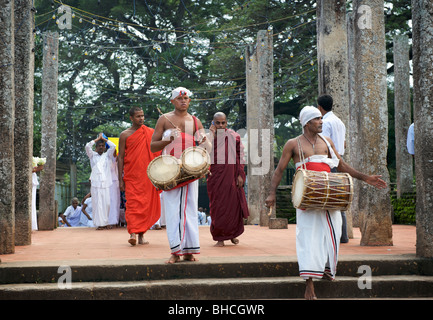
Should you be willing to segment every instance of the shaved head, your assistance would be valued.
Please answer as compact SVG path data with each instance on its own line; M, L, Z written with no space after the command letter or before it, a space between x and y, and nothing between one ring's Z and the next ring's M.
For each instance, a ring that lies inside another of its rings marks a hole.
M217 112L215 113L213 118L215 119L219 117L222 117L226 118L226 115L222 112Z

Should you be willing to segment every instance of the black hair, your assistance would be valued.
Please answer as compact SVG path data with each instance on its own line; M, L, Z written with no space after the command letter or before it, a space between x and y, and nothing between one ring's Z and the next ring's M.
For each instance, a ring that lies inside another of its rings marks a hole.
M132 118L134 116L135 112L140 111L142 111L142 108L137 106L133 106L135 107L131 107L131 109L129 110L129 114Z
M320 106L326 111L331 111L333 106L333 99L330 95L324 94L325 95L321 95L317 100L318 107L319 106Z

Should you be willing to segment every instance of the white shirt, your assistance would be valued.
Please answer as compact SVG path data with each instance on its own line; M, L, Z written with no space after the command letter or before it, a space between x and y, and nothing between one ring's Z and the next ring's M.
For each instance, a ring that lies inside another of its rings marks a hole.
M409 128L408 130L407 137L407 149L409 154L413 155L415 154L414 145L414 123L412 123Z
M330 137L334 144L337 152L341 155L344 155L345 148L344 147L345 138L346 130L344 123L331 111L326 113L323 117L322 134L325 136Z
M114 156L115 144L108 139L107 144L111 147L101 155L91 149L95 143L93 140L86 144L85 149L88 156L89 157L92 170L90 178L92 187L107 188L111 186L112 182L111 167Z

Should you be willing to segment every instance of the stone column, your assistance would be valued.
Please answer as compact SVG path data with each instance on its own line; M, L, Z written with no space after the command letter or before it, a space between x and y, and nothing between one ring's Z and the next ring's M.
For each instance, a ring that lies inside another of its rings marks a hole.
M346 142L349 153L351 150L353 156L348 159L348 163L355 168L359 168L359 158L354 154L355 150L360 150L358 143L358 130L357 109L355 95L355 73L356 75L355 66L356 68L355 62L354 49L355 45L354 34L354 13L351 12L347 14L347 21L348 63L348 81L349 103L349 125L345 128L348 132L348 138ZM361 197L362 190L360 186L362 182L356 179L353 179L354 193L352 203L350 208L352 219L352 227L359 227L359 197Z
M433 170L433 154L432 150L433 140L433 132L432 128L433 118L433 45L433 3L429 0L412 0L413 42L413 63L414 97L415 139L415 169L417 194L416 211L417 238L416 249L417 256L429 258L433 258Z
M14 191L15 179L14 148L14 111L15 107L14 84L14 0L5 0L1 2L0 11L0 19L1 23L0 34L2 41L0 48L0 114L1 121L0 130L0 235L0 254L9 254L15 252L15 189Z
M269 226L269 221L268 210L265 206L265 200L269 192L274 165L273 152L274 131L273 127L274 123L273 92L273 51L272 32L262 30L257 33L257 43L255 47L251 47L247 50L246 57L247 115L248 149L248 203L250 215L248 222L250 224L259 224L262 226ZM275 217L275 210L273 210L273 217Z
M334 98L333 111L342 121L347 129L349 126L349 103L348 80L347 30L346 23L346 0L336 2L325 0L319 0L317 3L317 46L318 68L319 95L328 94ZM351 209L346 211L348 237L353 238ZM350 149L346 148L344 156L345 161L350 162ZM347 145L349 130L346 130L346 145Z
M46 157L46 163L40 177L40 194L38 225L39 230L51 230L55 228L54 220L57 213L55 207L55 187L56 169L57 109L57 92L58 70L58 33L54 32L45 32L44 37L42 87L42 128L41 151L41 157Z
M389 176L386 159L388 143L388 119L386 73L384 6L384 0L354 0L353 5L355 16L355 25L354 29L355 39L355 58L356 64L355 83L358 129L358 135L360 148L356 151L360 161L359 171L369 175L374 174L382 175L382 179L389 183ZM359 220L362 237L360 245L392 245L392 233L391 206L389 188L383 190L377 189L365 183L361 183L362 197L359 197Z
M346 22L346 0L336 2L325 0L319 0L317 3L317 49L318 69L319 75L318 79L319 83L319 95L324 94L328 94L332 96L334 101L333 111L343 122L347 128L349 121L349 104L348 81L347 33Z
M410 82L409 51L409 44L408 36L404 35L399 35L394 38L394 98L395 120L395 134L396 156L397 194L399 198L403 193L413 192L413 163L412 156L408 153L406 145L408 128L411 124Z
M27 245L31 244L32 219L31 220L32 188L32 166L33 144L33 119L34 65L34 55L32 51L34 48L34 14L32 10L33 4L33 0L15 0L15 21L19 21L20 25L15 32L15 119L14 133L15 159L15 192L17 196L15 200L15 245Z

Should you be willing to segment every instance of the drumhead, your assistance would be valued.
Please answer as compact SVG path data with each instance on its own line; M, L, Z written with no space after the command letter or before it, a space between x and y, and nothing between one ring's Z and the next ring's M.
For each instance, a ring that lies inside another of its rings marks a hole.
M182 166L186 169L188 169L194 171L199 171L204 168L208 165L208 158L207 151L201 148L194 147L190 147L185 150L182 155Z
M178 161L175 157L168 155L162 155L152 160L149 164L147 171L149 179L154 182L159 183L167 183L172 181L176 179L180 173L180 169Z
M305 186L304 179L304 173L303 169L299 169L295 174L292 185L292 202L294 207L297 208L300 206L303 199L304 189L304 184Z

